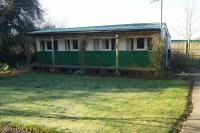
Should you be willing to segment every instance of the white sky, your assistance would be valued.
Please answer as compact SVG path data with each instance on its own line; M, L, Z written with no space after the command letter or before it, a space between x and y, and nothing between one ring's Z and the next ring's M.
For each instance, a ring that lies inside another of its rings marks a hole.
M160 22L160 2L149 3L152 1L150 0L41 0L42 8L46 11L45 18L59 25L66 27L70 27L89 26L99 25L122 24L131 23ZM166 22L171 34L172 39L182 39L184 38L177 33L182 31L180 30L184 30L185 16L184 5L185 7L185 0L164 0L164 11L163 18L164 22ZM200 20L194 24L195 30L200 31ZM200 32L195 34L194 33L194 38L200 37ZM195 14L196 18L200 18L200 9L199 13Z

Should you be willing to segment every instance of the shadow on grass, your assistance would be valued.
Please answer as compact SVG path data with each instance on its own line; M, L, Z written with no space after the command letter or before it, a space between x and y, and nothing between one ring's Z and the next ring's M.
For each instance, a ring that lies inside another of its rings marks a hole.
M128 78L100 77L81 76L71 75L49 74L32 73L28 73L30 74L25 74L14 77L4 78L6 79L0 79L0 90L2 87L8 89L8 91L19 91L28 92L45 93L49 91L53 91L57 90L64 91L80 91L101 92L125 92L123 93L130 92L160 92L168 88L178 87L182 87L187 85L189 84L182 82L184 81L170 80L152 80L134 79Z
M53 74L39 73L30 73L21 75L17 76L0 79L0 91L3 93L0 93L0 97L2 97L2 101L0 98L0 106L7 104L14 103L32 103L36 101L43 101L65 99L65 98L70 99L74 99L81 100L81 98L88 98L96 93L141 93L145 92L156 93L161 93L170 88L185 88L185 86L189 86L188 82L169 80L149 80L137 79L125 78L103 77L77 76L73 75ZM4 100L5 97L8 100Z
M144 117L126 118L122 118L104 117L84 117L68 116L57 114L49 115L51 114L45 114L29 111L25 110L3 109L5 110L0 110L1 115L7 117L5 116L22 117L36 117L48 119L64 120L75 121L88 121L86 120L93 121L101 121L106 122L123 124L127 125L136 125L149 126L163 128L167 128L171 127L178 118L174 118L156 117Z

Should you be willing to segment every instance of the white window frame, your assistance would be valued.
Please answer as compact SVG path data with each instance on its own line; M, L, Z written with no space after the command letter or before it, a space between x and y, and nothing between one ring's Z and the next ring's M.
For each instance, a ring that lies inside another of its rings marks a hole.
M77 39L73 39L72 41L71 39L72 43L72 51L79 51L79 40ZM78 49L74 49L74 43L73 42L76 41L78 42Z
M134 39L135 41L134 40L135 47L135 49L134 47L135 51L147 51L147 37L138 37ZM137 45L138 39L142 39L140 38L144 39L144 48L138 48Z

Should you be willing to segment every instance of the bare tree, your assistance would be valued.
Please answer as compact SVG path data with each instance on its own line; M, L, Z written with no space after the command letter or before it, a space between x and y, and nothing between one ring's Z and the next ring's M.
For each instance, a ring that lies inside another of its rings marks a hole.
M49 19L48 19L42 23L38 24L37 26L38 30L45 30L54 29L58 29L66 27L65 23L63 22L61 23L55 22Z
M198 30L198 25L200 24L199 21L199 14L198 14L200 7L200 0L185 0L185 3L184 8L185 14L183 18L184 18L183 22L177 26L181 29L174 28L175 32L187 40L186 47L186 58L189 59L189 53L191 41L196 35L200 30L199 28ZM179 23L181 22L180 20Z
M199 5L199 0L186 0L186 9L185 7L186 15L186 37L187 41L186 46L186 56L188 60L189 58L189 52L190 48L191 40L194 35L196 31L194 29L195 21L196 23L195 17L197 13Z

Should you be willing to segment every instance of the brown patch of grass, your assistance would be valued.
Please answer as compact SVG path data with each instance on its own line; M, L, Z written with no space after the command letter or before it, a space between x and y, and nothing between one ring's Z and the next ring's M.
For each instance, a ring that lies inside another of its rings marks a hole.
M27 126L25 127L19 124L13 124L9 122L4 122L6 123L0 123L0 133L61 133L63 132L59 132L52 128L53 129L38 126L34 125Z
M13 71L8 71L0 72L0 78L10 77L18 75L25 72L17 70L11 70Z

